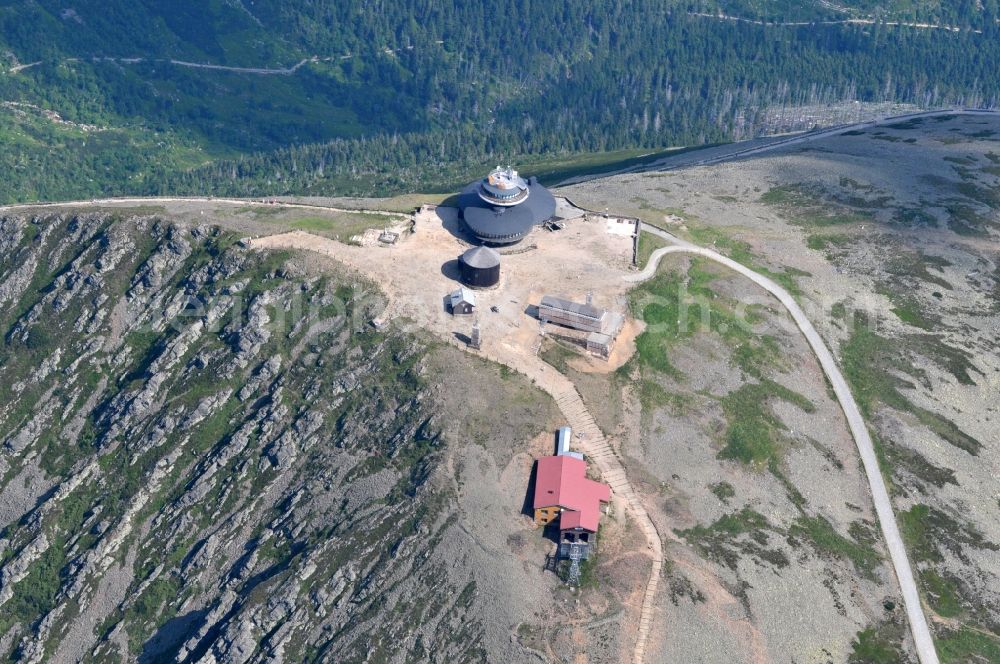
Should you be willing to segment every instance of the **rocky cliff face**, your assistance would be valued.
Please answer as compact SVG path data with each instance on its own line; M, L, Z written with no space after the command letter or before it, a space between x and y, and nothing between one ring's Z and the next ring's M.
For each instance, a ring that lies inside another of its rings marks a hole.
M483 545L461 508L461 487L442 468L449 439L442 405L460 399L442 377L442 351L404 334L377 332L364 325L380 305L374 289L347 276L320 275L288 255L253 254L214 229L180 227L153 219L81 215L48 218L6 217L0 222L0 657L20 661L246 662L251 661L484 661L519 661L533 656L510 635L520 620L546 609L553 579L531 570L534 589L506 598L529 572ZM528 398L515 425L502 414L487 423L507 458L493 456L488 442L480 466L509 462L513 441L538 431L551 415L551 406ZM531 389L496 376L494 391Z

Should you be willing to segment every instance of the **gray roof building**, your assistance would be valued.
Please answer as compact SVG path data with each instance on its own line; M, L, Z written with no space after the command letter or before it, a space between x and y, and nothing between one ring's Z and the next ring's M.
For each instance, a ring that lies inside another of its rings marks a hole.
M479 246L468 249L462 256L462 261L471 267L479 269L488 269L499 265L501 258L499 253L491 248L483 246Z
M539 303L537 317L544 323L551 323L575 331L570 335L561 332L561 336L571 336L576 342L586 347L588 351L606 358L610 356L616 338L624 323L624 318L622 314L601 309L587 303L579 303L561 297L545 295Z
M543 224L555 214L556 202L551 193L534 178L525 181L514 171L502 171L498 169L483 179L469 184L459 195L460 216L476 238L487 244L500 245L512 244L521 240L537 225Z
M465 285L477 288L486 288L496 285L500 278L500 254L491 248L483 246L478 246L470 249L463 253L459 260L461 280Z
M607 312L592 305L584 303L578 303L565 298L550 295L546 295L542 298L540 306L571 313L577 316L596 321L600 321Z
M449 301L451 308L453 314L468 314L472 313L476 305L476 299L473 291L465 287L461 287L449 295Z

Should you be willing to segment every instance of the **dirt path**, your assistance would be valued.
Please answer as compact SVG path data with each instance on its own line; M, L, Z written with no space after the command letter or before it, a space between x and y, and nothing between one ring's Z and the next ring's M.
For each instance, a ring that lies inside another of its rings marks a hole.
M852 18L836 20L825 20L790 22L774 22L735 16L719 13L715 14L702 12L688 12L688 15L693 17L735 22L764 26L787 27L802 27L820 25L883 25L889 27L898 27L925 30L941 30L954 33L967 32L981 35L983 30L967 28L954 25L899 21L877 21L873 19L859 18Z
M538 358L526 358L517 353L502 353L495 356L483 352L486 357L523 373L534 380L536 385L551 395L577 436L575 443L600 470L603 480L611 485L615 498L620 499L646 538L652 566L643 597L633 659L634 664L642 664L655 609L655 599L664 561L662 539L641 500L628 478L620 458L595 422L576 388L568 378Z
M313 56L302 59L298 62L288 67L250 67L232 66L164 58L96 56L66 58L52 62L59 63L87 61L96 62L111 62L119 64L138 64L147 62L157 64L168 64L188 68L229 72L233 73L266 76L291 76L307 64L313 63L349 60L355 58L354 54L348 53L343 55L331 56ZM37 61L32 63L15 65L8 69L8 73L17 73L44 63L44 61ZM414 50L415 46L411 45L406 47L393 48L385 47L380 51L387 55L394 55L402 51ZM441 39L433 42L439 46L445 44Z
M17 73L36 66L42 64L42 61L36 61L30 63L20 64L10 67L8 71L11 73Z
M930 118L954 115L983 115L995 117L1000 115L1000 110L955 108L917 112L862 122L835 126L808 132L791 134L784 137L763 137L731 144L729 150L713 150L713 156L701 159L696 158L700 151L665 157L656 161L623 169L573 177L559 183L556 187L566 186L588 181L629 173L657 171L662 172L717 164L773 151L778 149L841 135L851 131L857 131L879 126L923 118ZM759 141L767 141L762 146ZM747 145L757 143L755 146Z
M647 540L647 552L652 562L640 609L633 660L634 664L643 664L648 636L652 626L656 595L664 561L662 540L638 493L629 480L620 457L597 425L577 389L569 379L535 355L529 344L514 333L503 336L499 334L485 335L482 351L474 351L457 342L450 326L443 326L420 316L419 310L424 304L413 306L414 297L406 296L406 287L413 288L412 278L399 283L387 279L381 282L389 297L389 309L396 314L422 320L421 329L434 333L443 340L524 374L554 399L568 423L578 435L575 443L597 467L604 481L612 486L614 501L628 512ZM263 249L300 249L324 254L365 273L378 272L378 266L371 261L386 253L373 253L332 240L299 231L251 239L251 247Z
M671 253L696 254L722 264L748 278L777 298L790 314L814 351L846 417L864 467L879 522L901 590L910 627L920 664L938 664L938 658L903 541L867 427L847 383L830 351L821 337L792 296L776 282L729 258L709 249L689 243L663 230L643 223L643 229L669 241L674 245L655 250L643 271L637 274L626 276L625 280L636 284L654 276L661 257Z
M174 65L191 68L217 70L240 73L263 75L292 75L299 69L310 62L316 62L319 58L305 58L288 68L261 68L228 66L204 63L197 63L172 59L167 61Z
M272 203L250 199L204 197L140 197L126 198L115 198L92 199L75 201L16 204L0 206L0 211L70 207L75 208L126 205L147 205L159 203L199 203L248 207L259 207L264 209L285 208L315 210L343 213L388 216L406 220L410 215L396 211L372 209L352 209L321 205L280 201Z

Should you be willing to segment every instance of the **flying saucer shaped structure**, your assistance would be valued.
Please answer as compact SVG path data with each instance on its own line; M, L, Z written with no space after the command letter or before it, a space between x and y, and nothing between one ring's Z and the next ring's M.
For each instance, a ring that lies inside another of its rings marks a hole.
M476 238L485 244L498 245L514 244L524 238L534 226L544 223L554 215L557 203L551 193L534 178L525 181L515 170L497 168L484 178L468 185L461 193L459 199L460 215L466 225Z

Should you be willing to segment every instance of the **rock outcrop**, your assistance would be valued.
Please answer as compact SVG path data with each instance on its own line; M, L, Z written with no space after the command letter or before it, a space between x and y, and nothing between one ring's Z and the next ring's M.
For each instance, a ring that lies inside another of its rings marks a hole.
M520 562L488 561L461 529L453 482L440 471L446 440L435 425L441 385L426 365L427 346L400 333L348 329L356 303L355 284L289 266L290 256L251 253L217 230L177 226L142 217L122 219L93 215L0 219L0 319L4 332L0 353L0 495L5 523L0 523L0 655L23 661L249 662L350 661L482 661L485 650L502 662L533 659L510 635L514 607L496 607L477 588L476 569L503 564L519 574ZM502 586L504 573L477 582Z

